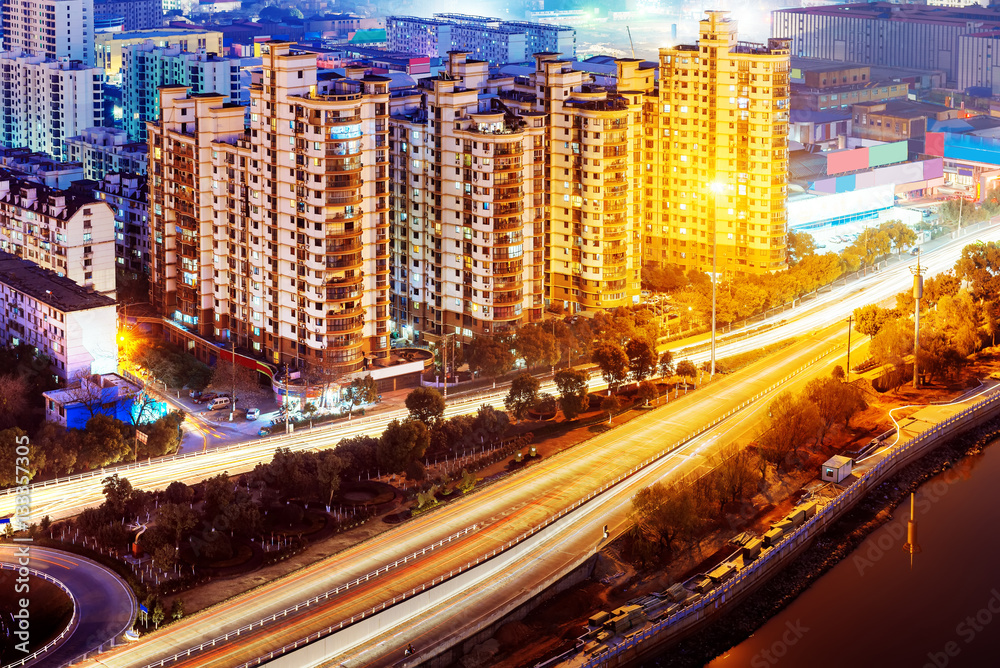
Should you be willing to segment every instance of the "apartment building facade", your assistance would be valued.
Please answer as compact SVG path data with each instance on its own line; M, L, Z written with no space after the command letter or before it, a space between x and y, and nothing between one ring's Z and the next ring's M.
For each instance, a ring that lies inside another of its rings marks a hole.
M93 65L94 21L94 0L5 0L2 5L3 35L3 47L5 51L25 52L51 60L67 59L80 62L86 67Z
M103 119L103 84L100 70L86 66L80 62L64 60L52 61L40 55L27 55L21 51L0 52L0 71L4 84L0 107L0 144L11 147L23 147L48 154L52 159L63 161L67 159L65 139L80 133L83 129L99 125Z
M659 126L650 133L661 142L655 173L647 181L648 209L645 213L645 259L650 262L671 263L705 272L712 272L714 251L717 276L726 277L779 271L787 267L786 259L789 95L789 41L772 38L766 46L737 42L736 23L727 17L727 12L706 12L707 18L699 23L699 44L660 49Z
M0 173L0 250L21 257L57 274L68 278L83 287L113 298L116 292L115 276L114 211L106 204L78 191L53 189L34 182L18 178L3 169Z
M149 275L151 259L150 252L150 226L147 175L127 172L115 172L105 175L93 188L94 196L112 207L115 218L115 255L116 269L131 279Z
M158 120L159 114L159 87L165 85L181 85L189 87L193 93L217 92L225 95L227 102L240 102L240 59L224 57L203 50L193 53L184 52L180 46L158 47L152 40L139 44L131 45L123 50L122 94L125 129L131 141L146 142L146 122Z
M186 52L195 52L202 51L219 54L223 53L223 32L189 28L168 28L164 28L113 33L104 33L97 35L94 41L95 64L104 71L105 78L108 83L115 86L121 86L123 78L124 54L131 47L151 41L157 47L163 48L175 46Z
M150 152L150 200L152 223L152 302L173 326L168 334L182 342L190 331L203 340L230 341L276 364L326 375L340 375L360 370L389 351L388 310L389 159L387 138L389 107L388 79L353 70L350 77L318 78L314 54L294 53L289 43L273 41L263 45L262 77L251 87L250 125L244 133L244 108L215 93L189 94L185 87L161 87L161 119L148 125Z
M112 373L117 367L117 311L114 299L97 293L43 268L28 260L0 251L0 341L9 346L24 344L33 346L50 361L50 372L64 382L84 373Z

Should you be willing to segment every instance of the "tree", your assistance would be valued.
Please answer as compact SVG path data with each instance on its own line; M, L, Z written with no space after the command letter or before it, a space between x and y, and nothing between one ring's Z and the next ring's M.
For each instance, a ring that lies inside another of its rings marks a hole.
M654 292L672 292L687 285L687 279L681 266L673 264L660 265L654 264L647 264L642 267L641 274L642 288Z
M83 431L78 462L88 469L100 468L119 461L130 455L132 451L132 439L127 426L121 421L106 415L98 414L88 420Z
M184 615L184 605L183 600L178 595L173 601L171 608L171 617L174 621L181 619Z
M807 256L814 255L816 250L815 240L812 235L805 232L799 231L789 230L787 236L787 250L789 266L793 267L803 260Z
M507 342L500 337L476 336L468 343L464 345L465 351L465 357L470 368L473 372L482 374L489 378L494 379L507 373L513 365L514 357Z
M686 381L689 377L693 379L697 374L697 370L693 362L689 360L683 360L677 364L676 371L677 375Z
M358 477L367 472L375 470L378 464L377 457L377 451L380 439L367 435L359 435L353 437L342 439L338 444L335 451L342 459L345 465L344 476Z
M515 333L514 346L519 356L524 359L528 369L544 364L554 365L558 360L558 350L555 338L549 326L539 323L533 323L520 326Z
M190 503L194 495L194 490L183 482L177 481L172 481L164 491L164 497L168 503L179 504L185 504Z
M710 488L719 507L719 512L721 516L726 505L745 500L754 488L757 468L753 453L748 449L732 443L719 449L710 459L710 464L712 468Z
M183 411L177 410L163 416L144 429L147 434L146 444L140 443L138 449L139 457L156 457L176 453L180 446L183 434L181 429L181 425L187 416Z
M608 415L608 423L611 424L613 416L622 410L622 404L619 398L616 395L612 394L607 397L603 398L601 403L601 407Z
M26 476L29 482L44 466L45 455L39 448L32 444L24 431L16 427L0 430L0 487L15 486L20 486L23 482L22 478ZM26 455L19 454L18 448L22 448L21 452L27 451Z
M662 353L658 361L657 368L658 373L663 378L668 378L674 374L674 364L673 355L671 351L668 350Z
M917 234L911 227L899 220L892 220L881 223L878 229L886 234L889 238L893 248L897 254L901 254L905 250L910 249L917 239Z
M510 390L504 401L505 408L512 413L516 420L520 420L537 402L540 381L527 371L523 371L513 378Z
M508 415L504 412L496 409L489 405L481 405L474 420L474 434L479 435L481 442L488 439L492 441L503 437L509 429L510 423Z
M890 387L897 387L903 380L904 370L904 357L913 351L913 332L910 324L899 319L888 321L871 340L870 353L879 366L888 367L884 375Z
M3 375L0 378L0 429L6 429L23 423L28 409L29 384L23 376Z
M165 503L158 508L156 516L156 525L162 529L171 539L175 547L179 547L184 534L194 528L198 523L197 513L188 505Z
M589 395L588 374L582 370L566 369L556 373L554 379L559 395L559 404L562 411L567 420L573 420L589 408Z
M821 427L819 412L815 404L807 399L785 392L774 399L769 406L769 416L763 431L757 439L761 455L780 469L783 463L787 462L789 454L797 454L798 450L805 442L817 438Z
M360 378L355 378L346 389L345 393L345 397L349 405L349 417L353 412L355 406L373 403L378 400L379 395L377 383L370 374Z
M234 413L237 401L241 397L245 398L258 393L260 389L259 378L259 373L255 370L236 362L231 358L226 361L220 360L218 364L214 367L208 389L223 394L229 395L232 401L230 405L230 414ZM232 351L226 351L227 354L232 354Z
M638 384L637 397L644 402L644 405L648 406L650 401L656 399L659 395L656 385L647 380L643 380Z
M887 256L891 250L892 240L887 232L879 229L865 228L853 242L842 252L842 256L850 266L858 267L863 266L867 267L880 258Z
M1000 292L1000 243L991 242L968 245L964 248L961 256L955 265L955 273L957 278L971 282L971 293L974 299L994 300Z
M871 304L855 309L853 313L855 321L855 330L860 334L874 337L882 328L889 321L899 317L899 313L896 310L883 308L875 304Z
M609 391L616 391L621 384L627 380L629 371L629 360L621 345L613 341L602 340L595 344L592 351L592 361L600 368L602 376L609 386Z
M471 444L471 437L475 429L475 418L470 415L460 415L439 422L432 428L431 437L431 449L436 452L455 452Z
M641 382L653 374L657 365L657 360L655 351L645 339L633 339L626 343L624 350L628 359L628 363L632 378L635 382Z
M668 558L672 556L677 543L695 537L701 524L696 500L690 487L679 487L668 488L662 482L658 482L639 491L632 500L632 519L636 537L651 542Z
M839 379L832 376L814 379L805 386L805 394L817 407L821 422L820 437L820 442L823 442L828 431L836 423L843 421L845 428L849 426L850 419L859 411L865 409L865 403L860 391L854 386L843 382Z
M436 389L420 387L415 389L406 396L405 404L410 414L410 418L421 421L427 426L431 426L440 420L443 416L445 408L445 401L442 395Z
M81 431L77 430L67 430L60 425L49 422L44 422L32 441L32 445L38 447L40 451L46 453L44 471L59 477L66 474L70 474L74 472L81 447L80 440Z
M105 498L104 507L111 518L123 517L125 514L125 508L133 493L133 488L129 479L120 477L117 473L102 479L103 491Z
M233 501L235 496L234 486L229 477L228 472L223 472L204 481L204 494L203 517L210 520L224 512Z
M378 445L377 454L378 465L388 473L402 473L411 462L423 456L430 442L430 433L426 424L422 421L414 419L404 421L394 420L388 425L383 433Z

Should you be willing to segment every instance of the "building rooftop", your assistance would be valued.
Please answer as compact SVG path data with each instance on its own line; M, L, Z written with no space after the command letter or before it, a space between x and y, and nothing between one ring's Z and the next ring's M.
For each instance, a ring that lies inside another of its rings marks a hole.
M903 5L886 2L871 2L782 9L775 11L783 13L822 15L836 15L906 22L951 23L965 26L969 21L1000 22L1000 7L980 7L975 5L961 8L920 5Z
M101 33L109 36L108 39L119 40L142 39L151 39L189 34L199 34L206 33L211 31L196 27L194 28L180 28L127 31L118 33Z
M115 300L76 283L68 278L59 276L55 273L4 251L0 251L0 282L58 310L65 312L79 311L114 305Z
M854 103L851 108L866 108L872 113L882 114L898 118L906 118L911 119L925 117L931 117L936 118L938 114L954 111L945 106L908 100L894 99L895 100Z

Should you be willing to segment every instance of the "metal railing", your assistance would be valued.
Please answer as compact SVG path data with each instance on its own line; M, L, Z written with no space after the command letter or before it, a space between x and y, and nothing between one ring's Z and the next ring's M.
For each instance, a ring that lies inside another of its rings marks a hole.
M29 655L11 663L5 664L4 668L14 668L27 665L42 655L55 649L67 636L71 636L75 631L79 622L77 601L70 590L59 580L41 571L34 569L4 562L0 562L0 569L5 569L15 571L26 568L30 574L45 580L59 587L69 597L72 604L72 618L59 635L54 638L45 645Z

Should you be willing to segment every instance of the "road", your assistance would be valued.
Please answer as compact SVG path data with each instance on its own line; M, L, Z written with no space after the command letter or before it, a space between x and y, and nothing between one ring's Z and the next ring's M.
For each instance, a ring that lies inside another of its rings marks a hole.
M61 645L35 664L59 666L120 636L132 626L136 612L136 602L129 586L112 571L88 559L66 552L31 545L29 567L47 574L63 583L70 591L78 607L78 627ZM0 545L0 561L17 565L16 545Z
M56 483L41 483L32 486L32 507L38 519L47 514L53 519L70 517L87 507L98 505L103 501L101 478L116 471L129 478L133 486L147 490L163 489L174 480L195 483L224 471L234 474L252 470L257 463L270 460L276 447L286 447L296 450L333 447L343 438L360 434L380 435L388 421L405 416L405 411L397 410L360 419L351 424L339 424L290 435L284 435L188 454L181 458L142 462L137 466L114 467L88 477L75 477ZM891 298L911 285L909 267L917 262L915 257L868 277L820 295L802 306L779 316L782 324L738 340L721 344L716 353L720 358L793 337L799 337L834 322L845 319L857 307ZM1000 241L1000 225L951 242L922 256L921 263L928 276L951 268L965 245L976 239ZM449 403L446 416L474 412L484 403L501 408L504 391L499 391L470 398L463 398ZM675 350L675 360L688 359L698 363L710 358L705 343ZM13 513L13 494L0 491L0 517ZM556 392L552 381L545 381L541 392ZM592 379L592 390L607 387L598 379Z
M479 493L391 529L377 537L270 584L187 618L145 638L142 642L101 655L101 665L110 668L150 664L258 620L379 568L380 574L337 595L260 628L241 632L239 639L195 654L171 665L234 666L343 620L446 574L491 551L576 502L653 454L694 432L708 422L731 411L801 365L827 351L839 341L839 328L832 328L821 336L810 336L786 350L779 358L716 381L711 391L694 392L539 463L520 474L500 480ZM393 564L446 537L473 525L476 529L440 548L386 571L384 564ZM700 456L708 456L723 441L714 440L701 447ZM689 451L667 457L676 463L692 456Z

